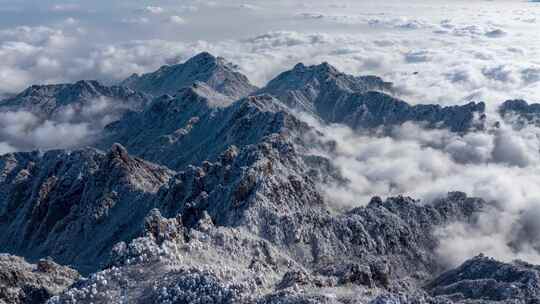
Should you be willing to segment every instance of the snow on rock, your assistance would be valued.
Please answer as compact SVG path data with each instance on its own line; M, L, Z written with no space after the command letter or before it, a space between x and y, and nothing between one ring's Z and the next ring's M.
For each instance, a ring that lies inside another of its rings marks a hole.
M426 289L434 296L445 296L456 302L460 302L466 299L504 302L505 301L517 301L514 303L537 303L540 299L540 266L535 266L524 262L518 261L511 263L503 263L482 255L470 259L457 268L444 273L427 285Z
M244 97L258 88L251 84L247 78L236 70L235 66L227 62L223 58L214 56L206 52L203 52L186 61L185 63L167 66L163 66L158 70L154 72L141 75L134 74L122 82L121 85L156 96L160 96L166 94L175 95L177 91L185 87L189 87L195 82L204 82L216 91L234 100Z
M300 64L279 76L259 91L222 59L203 53L180 65L165 67L154 73L131 77L124 84L157 96L140 110L126 112L119 120L108 125L96 148L65 151L11 153L0 156L0 250L19 255L34 262L48 255L63 264L68 264L87 276L68 287L71 281L48 293L48 303L253 303L261 304L312 303L537 303L538 267L522 263L505 264L482 257L474 258L454 270L448 270L436 253L440 241L433 232L441 227L458 222L475 223L481 213L489 211L495 205L456 191L427 204L403 195L384 199L376 197L356 208L338 207L323 194L321 186L345 180L327 157L313 154L313 148L324 143L320 131L297 117L299 109L315 115L326 123L344 123L361 132L375 128L398 125L407 121L420 122L431 128L447 128L459 134L483 128L484 103L471 103L462 106L410 105L394 97L392 85L376 77L356 77L344 74L327 64L309 67ZM26 289L6 289L0 290L10 297L26 294ZM528 106L521 103L506 108L528 112ZM25 278L17 278L13 284L24 287ZM11 256L13 265L23 264Z
M411 105L388 94L393 92L392 84L388 83L377 77L371 76L356 77L339 72L336 68L326 63L314 66L296 65L292 70L282 73L257 92L266 93L274 96L292 108L309 113L329 123L343 123L357 130L367 129L384 126L393 126L402 124L407 121L423 123L432 128L444 127L454 132L464 132L482 128L482 122L477 122L477 117L483 117L485 109L485 103L471 103L461 106L442 107L438 105Z
M211 98L216 95L208 86L198 85L183 89L174 97L165 95L153 101L147 109L139 113L131 113L106 128L106 133L99 145L103 147L109 147L113 142L118 142L125 146L131 153L151 161L179 170L191 164L198 165L204 161L215 161L220 154L233 145L240 148L264 141L266 137L276 134L291 132L300 132L308 127L297 119L276 99L266 95L250 97L228 104L221 103L219 99Z
M482 209L483 202L455 193L432 206L421 206L408 198L396 198L383 202L375 200L366 207L358 208L336 219L322 210L307 212L316 221L318 217L325 221L314 225L307 222L300 211L287 224L277 223L276 230L296 231L295 221L306 229L294 239L280 241L256 235L243 227L216 226L206 212L192 225L186 226L181 216L171 219L162 218L160 211L153 210L146 219L146 228L142 236L129 243L120 243L114 248L112 261L107 268L78 283L49 303L90 303L94 301L112 303L124 302L143 303L162 301L173 303L195 303L207 301L211 303L229 303L230 299L235 303L306 303L321 301L325 303L349 303L353 301L365 301L390 291L406 293L414 289L417 278L429 277L429 273L441 271L430 253L437 242L427 231L445 222L469 218ZM457 216L453 212L458 210L463 213ZM104 287L102 281L106 281L108 285Z
M15 256L0 254L0 303L7 304L43 303L52 296L57 294L79 279L79 274L74 270L67 267L61 266L49 259L41 259L35 264L30 264L23 259Z
M121 86L105 86L96 81L85 81L87 80L69 84L39 85L33 85L17 95L7 99L0 101L0 111L27 111L41 118L56 120L83 120L96 113L107 108L109 116L113 110L117 117L129 110L141 110L150 100L149 96Z

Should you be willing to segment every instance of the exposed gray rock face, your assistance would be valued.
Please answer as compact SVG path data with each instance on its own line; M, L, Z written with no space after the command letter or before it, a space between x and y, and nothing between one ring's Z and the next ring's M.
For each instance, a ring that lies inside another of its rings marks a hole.
M436 298L429 296L425 291L420 290L409 293L384 293L378 296L374 299L368 302L371 304L426 304L450 304L454 303L445 298ZM483 302L477 303L479 304Z
M355 262L379 269L378 263L386 260L394 278L407 276L417 272L419 276L429 273L441 271L433 253L437 245L436 239L429 233L430 229L456 221L473 221L477 212L481 211L484 204L481 200L468 198L464 194L454 193L447 199L423 206L408 198L394 198L385 202L375 199L365 208L356 209L346 214L333 214L318 190L317 175L304 163L301 152L295 150L294 145L281 137L270 137L266 143L247 147L237 154L232 151L215 163L206 162L200 167L192 167L173 178L167 190L160 193L160 208L167 217L181 214L185 226L192 227L204 214L208 214L216 225L232 227L242 227L251 233L269 241L300 263L321 267ZM383 269L386 278L373 279L382 284L392 276Z
M122 82L121 85L156 96L167 94L170 95L175 95L177 91L185 87L190 86L195 82L203 82L218 92L234 100L244 97L256 90L257 88L251 84L245 76L238 72L235 66L227 62L222 58L214 56L206 52L202 52L184 63L170 66L163 66L158 70L151 73L140 75L134 74Z
M392 92L392 86L379 78L370 76L356 77L341 73L337 69L326 63L320 65L307 67L300 63L295 68L278 76L258 92L271 94L291 107L302 111L306 111L327 122L334 123L344 123L357 130L361 130L385 126L394 126L409 121L423 123L432 128L445 127L454 132L464 132L474 129L482 128L482 121L485 109L485 103L472 103L462 106L442 107L438 105L412 105L385 93Z
M140 228L142 220L150 208L155 205L171 212L188 208L172 199L189 198L200 193L199 189L193 189L193 196L188 188L179 193L166 190L171 185L179 192L178 180L184 177L191 178L191 169L178 175L173 183L167 183L174 172L129 156L123 147L114 144L112 150L106 154L90 149L72 152L51 151L43 155L36 153L17 153L3 156L0 162L2 175L0 197L4 198L0 206L0 226L8 237L1 239L3 250L33 259L46 255L51 255L63 263L71 263L83 272L96 269L104 260L114 243L132 238ZM263 153L260 149L265 148L274 154L273 147L262 144L264 137L278 136L288 122L302 125L290 115L283 112L283 106L267 97L252 97L236 103L204 118L208 120L187 143L195 143L204 138L203 133L211 134L212 123L223 123L215 128L215 148L198 157L212 159L216 155L224 162L231 161L239 148L229 145L235 143L241 148L253 144L235 170L242 172L251 168L251 175L258 169L253 167L258 159L253 156ZM233 198L240 202L250 194L251 178L231 172L221 184L213 183L208 186L208 191L217 195L221 192L229 193L228 198L222 197L222 205L234 204L226 199ZM187 107L195 111L199 105L203 112L215 109L201 100L191 100ZM170 107L158 114L169 115L173 121L175 111ZM263 123L261 130L250 129L255 122ZM198 146L202 149L209 145L201 142ZM285 148L281 152L284 156L289 151ZM215 205L214 212L219 212L219 205ZM172 148L171 153L182 149ZM190 156L193 152L187 151L185 155ZM191 216L186 211L185 218ZM224 140L220 146L218 140ZM153 122L162 120L149 119ZM155 155L159 156L159 149Z
M388 83L377 77L372 76L356 77L339 72L336 68L327 63L314 66L306 66L300 63L295 66L292 70L282 73L272 80L263 88L258 91L259 94L264 93L270 94L281 100L289 106L301 110L306 111L313 114L320 115L323 119L328 120L326 115L331 115L333 106L338 100L349 94L371 91L392 91L392 84Z
M58 294L79 279L79 274L74 270L67 267L61 266L48 259L42 259L35 265L27 263L24 259L14 256L0 254L0 304L22 304L43 303L53 296Z
M51 303L88 303L93 301L103 303L115 303L121 299L130 303L238 303L241 295L255 292L271 282L278 268L285 267L287 260L267 242L236 229L215 226L204 218L192 229L187 229L180 218L164 219L157 210L153 210L145 222L145 228L142 236L128 244L120 243L114 249L111 267L95 274L80 282L60 296L52 300Z
M98 146L107 147L116 141L125 146L130 152L145 159L179 169L191 164L198 164L206 160L213 161L224 151L233 145L240 148L263 141L266 136L278 133L297 132L302 128L306 128L278 100L266 95L245 98L235 102L228 102L215 97L217 93L203 83L198 83L190 87L180 90L175 97L165 95L154 100L147 109L139 113L129 113L120 120L108 126L104 138Z
M118 116L128 110L139 110L143 108L149 100L149 96L134 91L125 87L117 86L108 87L103 85L96 81L80 81L72 84L44 85L35 85L28 88L19 94L11 98L0 101L0 111L28 111L41 118L45 119L64 120L68 114L75 117L69 117L69 120L83 120L86 116L90 115L106 106L109 115L114 114Z
M114 200L106 218L101 223L91 222L87 225L99 230L90 230L84 244L97 244L91 248L110 248L111 242L102 243L100 236L109 231L121 232L107 222L121 219L144 226L145 236L135 240L129 245L118 244L113 251L111 266L52 301L62 301L52 303L69 303L74 296L80 302L116 302L125 294L132 294L134 299L166 299L166 295L173 294L172 298L185 297L201 298L204 292L191 291L183 281L186 275L192 280L210 282L207 290L223 288L226 293L232 288L247 303L254 301L248 295L256 294L260 301L272 303L284 297L288 299L327 298L321 294L308 295L307 290L324 287L334 288L338 294L344 285L351 284L364 291L362 297L367 298L368 290L407 290L416 284L417 278L425 278L427 273L441 271L432 253L438 242L426 231L455 220L472 221L475 213L481 211L483 202L458 193L451 194L449 198L428 206L423 206L407 198L395 198L385 202L375 199L366 207L353 210L345 214L335 215L328 211L307 171L303 173L302 159L285 136L272 136L259 145L251 145L239 151L234 148L227 150L216 163L205 163L199 168L194 167L180 173L157 193L154 205L175 218L171 220L163 219L154 210L144 222L138 210L145 210L144 202L153 199L147 196L138 201L123 186L125 178L117 178L114 173L106 184L121 184L118 189L118 200ZM133 167L137 174L146 164L131 165L133 161L120 146L114 146L108 157L120 161L120 169ZM120 205L127 200L137 208L133 216ZM77 252L83 248L65 248L74 245L73 239L65 242L64 251ZM103 167L96 165L97 169L85 183L89 187L97 184L91 181ZM291 269L299 273L308 273L306 279L290 273ZM150 178L144 175L136 180L145 185ZM224 265L231 265L226 277L221 275ZM237 287L224 282L244 282ZM253 243L253 251L245 250L248 243ZM297 286L305 286L298 291L288 290ZM206 295L211 298L222 299L216 294ZM97 153L98 161L107 156ZM97 187L97 193L109 193ZM129 235L121 235L124 239L129 240ZM161 293L162 289L175 291ZM211 272L200 274L205 269Z
M105 262L113 245L118 242L136 236L140 230L140 221L152 207L152 197L162 185L166 184L174 172L138 159L129 157L123 147L116 145L106 154L90 149L72 152L51 151L42 155L36 152L8 154L0 157L0 229L2 233L0 240L1 251L13 253L34 260L50 255L63 264L71 264L83 272L95 270L101 263Z
M301 91L307 86L311 86L313 90L312 92L318 94L324 93L324 91L334 91L338 89L351 92L362 92L374 90L379 91L393 91L393 83L385 82L380 78L375 76L362 76L356 77L341 72L331 65L325 62L319 65L307 66L301 63L297 64L293 69L282 73L268 83L261 91L280 91L284 93L289 90L294 89Z

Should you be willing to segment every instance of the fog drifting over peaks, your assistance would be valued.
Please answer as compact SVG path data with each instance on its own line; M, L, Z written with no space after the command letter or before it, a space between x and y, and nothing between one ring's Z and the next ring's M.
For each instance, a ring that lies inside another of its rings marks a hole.
M24 1L0 0L0 95L16 93L33 84L72 82L82 79L97 79L109 84L116 83L134 73L152 72L162 65L179 63L201 51L208 51L232 62L255 83L262 86L279 73L292 68L296 63L315 64L327 61L342 71L354 75L374 74L394 83L401 97L410 103L459 104L470 100L486 102L491 117L496 117L496 108L503 100L521 98L533 102L540 102L540 4L532 1L456 1L426 0L373 2L369 1L209 1L197 0L175 1L41 1L34 3ZM408 195L426 202L456 190L494 202L491 211L481 216L476 223L451 225L437 231L442 241L438 252L450 265L481 252L505 260L520 258L540 263L540 227L536 223L540 210L540 129L531 125L519 130L504 122L499 127L460 136L444 130L427 130L418 125L406 124L397 128L388 136L360 135L341 125L323 126L311 119L305 119L321 131L325 139L337 143L335 151L315 150L311 152L328 156L350 182L325 189L326 196L333 202L346 206L365 205L372 196ZM72 108L51 120L44 120L31 113L23 111L0 113L0 153L31 149L72 148L89 143L113 117L102 116L111 111L107 100L97 100L75 117Z
M139 2L109 2L101 1L83 2L41 1L36 4L4 0L0 17L0 54L4 59L0 66L0 93L14 93L31 84L66 82L95 78L112 84L132 74L152 71L162 65L180 62L200 51L208 51L232 61L258 85L263 85L278 73L301 61L311 64L327 61L350 74L375 74L395 83L407 100L412 103L428 103L455 104L467 100L484 100L492 105L509 98L524 98L531 101L539 100L540 76L540 39L536 33L540 16L540 4L528 1L442 1L438 0L390 1L375 4L367 1L238 1L232 0L215 2L198 0Z
M518 258L540 264L540 228L536 223L535 217L540 211L540 152L540 129L530 125L518 130L501 120L500 127L461 136L444 130L429 130L410 122L395 128L390 135L360 135L344 125L323 126L308 116L303 116L304 120L321 132L326 141L334 143L331 149L315 148L312 153L328 157L348 182L344 184L325 185L321 187L329 202L341 204L347 208L367 204L374 195L386 197L402 195L420 199L422 203L430 203L452 191L462 191L473 197L480 197L491 203L488 212L480 214L476 223L456 223L438 230L441 242L438 252L445 262L454 267L471 256L481 253L508 261Z
M21 151L27 151L39 149L47 150L54 149L64 149L77 148L94 143L106 125L118 119L124 110L129 109L127 104L103 97L90 100L87 104L62 106L49 117L43 118L31 111L23 110L0 112L0 154Z

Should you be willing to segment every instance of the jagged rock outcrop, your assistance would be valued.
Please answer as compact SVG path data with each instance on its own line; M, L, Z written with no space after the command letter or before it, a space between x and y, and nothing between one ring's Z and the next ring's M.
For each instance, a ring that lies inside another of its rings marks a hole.
M535 266L524 262L518 261L511 263L502 263L491 258L480 255L465 262L457 268L446 272L431 282L425 287L432 296L443 296L451 300L456 303L470 303L474 301L487 301L511 303L540 303L540 266Z
M130 113L106 128L106 133L99 146L106 147L114 142L118 142L125 146L130 152L145 159L177 169L183 168L190 164L199 164L206 160L213 161L223 152L234 144L240 149L245 146L262 142L269 135L279 133L300 132L308 127L292 115L278 100L266 95L248 97L232 103L213 98L215 92L206 85L199 83L193 86L180 90L175 97L165 95L154 100L147 109L139 113Z
M485 103L471 103L461 106L442 107L438 105L411 105L386 93L392 93L392 85L378 78L368 76L356 77L342 73L326 62L320 65L307 67L302 64L298 64L291 70L281 74L257 92L271 94L292 108L308 112L328 123L343 123L359 131L385 126L393 127L408 121L422 123L431 128L447 128L454 132L466 132L472 129L482 129L485 107Z
M481 211L485 203L481 200L469 198L460 193L453 193L448 198L423 206L407 198L390 199L384 203L375 199L365 208L356 209L346 214L333 214L319 191L317 176L305 162L303 156L287 138L275 135L258 145L249 146L240 151L227 151L218 162L204 162L201 167L192 167L174 177L157 200L165 216L170 217L181 214L185 226L190 227L200 219L203 214L208 214L217 226L242 227L251 233L269 241L280 249L289 253L294 260L321 266L355 262L376 264L390 254L396 278L415 272L437 272L442 270L433 255L437 242L429 230L454 221L473 221L477 212Z
M338 303L487 303L495 301L515 301L519 303L535 303L538 287L538 267L521 263L505 264L478 257L449 272L436 253L440 241L434 231L456 222L473 223L494 205L457 191L430 202L420 202L408 197L374 198L369 202L359 202L356 208L336 207L322 191L329 183L341 185L348 182L330 160L313 150L333 148L318 129L296 116L296 110L308 111L325 123L343 123L361 132L415 122L430 128L446 128L459 134L483 128L484 103L470 103L462 106L410 105L392 96L393 86L374 76L355 77L341 73L328 64L308 67L301 64L279 76L258 92L231 64L204 52L183 64L164 67L154 73L130 77L123 84L156 96L148 105L143 100L145 95L120 87L115 88L141 96L141 105L107 126L96 147L70 151L13 153L0 156L0 252L8 252L35 261L47 256L89 275L70 286L72 281L64 280L38 302L67 289L50 299L48 303ZM47 99L29 91L25 102L46 113L53 113L63 104L83 103L95 94L104 94L97 84L83 82L81 92L69 87L35 89ZM13 282L8 297L34 297L24 289L27 279L23 276ZM19 258L10 257L15 266Z
M112 303L122 300L131 303L239 303L239 299L247 294L259 292L271 283L274 277L278 277L279 270L293 265L266 241L239 230L225 227L217 227L203 217L193 228L184 227L181 218L167 219L162 217L158 210L153 210L146 220L147 225L141 236L128 244L120 243L114 249L110 268L92 275L86 280L81 281L58 297L52 299L50 303L87 303L91 302Z
M420 303L433 304L449 304L456 303L469 304L500 303L525 304L540 303L540 267L520 261L509 263L503 263L483 255L479 255L468 260L458 267L442 274L429 282L421 289L406 293L384 293L376 297L370 304Z
M244 226L235 227L219 226L205 210L197 221L190 222L179 216L172 219L163 218L157 210L152 211L147 220L143 236L128 244L120 243L115 247L111 267L84 280L51 301L51 303L66 303L115 302L123 295L128 302L145 303L157 300L174 303L205 301L213 303L252 303L365 303L379 294L398 292L406 293L418 287L409 275L423 269L437 271L436 261L429 256L437 240L425 232L438 225L455 220L465 220L481 209L483 204L480 200L468 198L460 193L453 193L433 206L422 206L407 198L394 198L383 202L376 199L366 207L359 208L333 219L331 215L320 212L319 217L325 221L313 226L297 215L289 221L297 220L304 230L297 235L304 239L278 240L256 236ZM279 222L274 230L297 231L298 226L289 227ZM461 216L453 214L460 209ZM341 254L331 251L330 246ZM324 258L314 259L317 254ZM350 289L357 292L345 292Z
M123 147L115 144L107 154L90 149L71 152L53 151L42 154L37 152L8 154L0 157L0 229L2 233L0 240L1 251L21 255L33 261L49 255L62 264L71 264L83 272L94 271L108 258L110 250L115 243L132 238L140 231L141 221L152 207L152 197L173 175L172 171L129 156Z
M22 304L43 303L53 296L58 294L79 279L79 274L74 270L57 264L51 260L47 259L43 259L39 261L35 265L27 263L24 259L14 256L0 254L0 304Z
M98 114L105 115L103 114L119 116L128 110L140 110L147 104L150 98L146 95L121 86L105 86L96 81L79 81L72 84L40 85L35 85L30 87L13 97L0 101L0 111L28 111L43 119L64 120L84 120L93 114L97 114L103 110L107 112Z
M377 77L356 77L342 73L328 63L312 66L306 66L300 63L296 65L293 69L282 73L268 83L264 88L260 89L257 93L262 93L271 94L285 103L292 108L298 109L321 117L325 120L329 121L333 106L342 98L353 93L361 93L369 91L392 91L392 84L388 83Z
M163 66L158 70L154 72L141 75L134 74L122 82L121 85L156 96L167 94L170 95L175 95L177 91L185 87L191 86L194 82L203 82L218 92L234 100L244 97L258 89L250 83L246 76L238 72L236 67L221 57L216 57L206 52L203 52L186 61L185 63L168 66Z

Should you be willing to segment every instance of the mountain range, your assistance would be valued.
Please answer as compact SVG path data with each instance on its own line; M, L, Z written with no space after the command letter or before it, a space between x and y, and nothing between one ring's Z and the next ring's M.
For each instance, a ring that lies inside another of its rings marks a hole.
M471 102L460 106L412 105L400 99L393 85L375 76L353 76L342 73L328 63L312 66L300 64L274 78L264 88L257 88L228 61L204 52L180 64L162 67L153 73L134 75L112 87L93 81L80 81L73 84L35 86L0 102L0 112L27 111L45 120L65 118L91 123L103 113L115 113L90 146L70 150L26 151L0 155L0 253L0 303L374 303L540 303L540 267L520 261L504 263L482 255L474 256L459 266L445 264L436 253L440 241L434 231L451 223L475 223L480 215L497 207L493 203L448 189L448 195L427 203L403 196L358 201L355 207L338 206L323 193L324 186L350 183L328 157L312 152L316 149L331 152L334 143L323 137L317 125L310 124L302 115L310 115L322 125L342 124L361 134L379 134L408 122L432 129L444 129L459 136L491 128L484 102ZM499 109L502 119L517 120L516 129L540 117L539 105L518 100L506 102ZM107 102L91 116L85 114L99 99Z
M96 81L79 81L72 84L44 85L35 85L12 97L1 101L0 108L3 111L27 111L44 118L51 119L64 116L69 109L79 114L95 100L104 99L114 101L114 107L138 110L142 110L146 104L150 102L150 97L146 94L138 92L122 86L105 86Z

